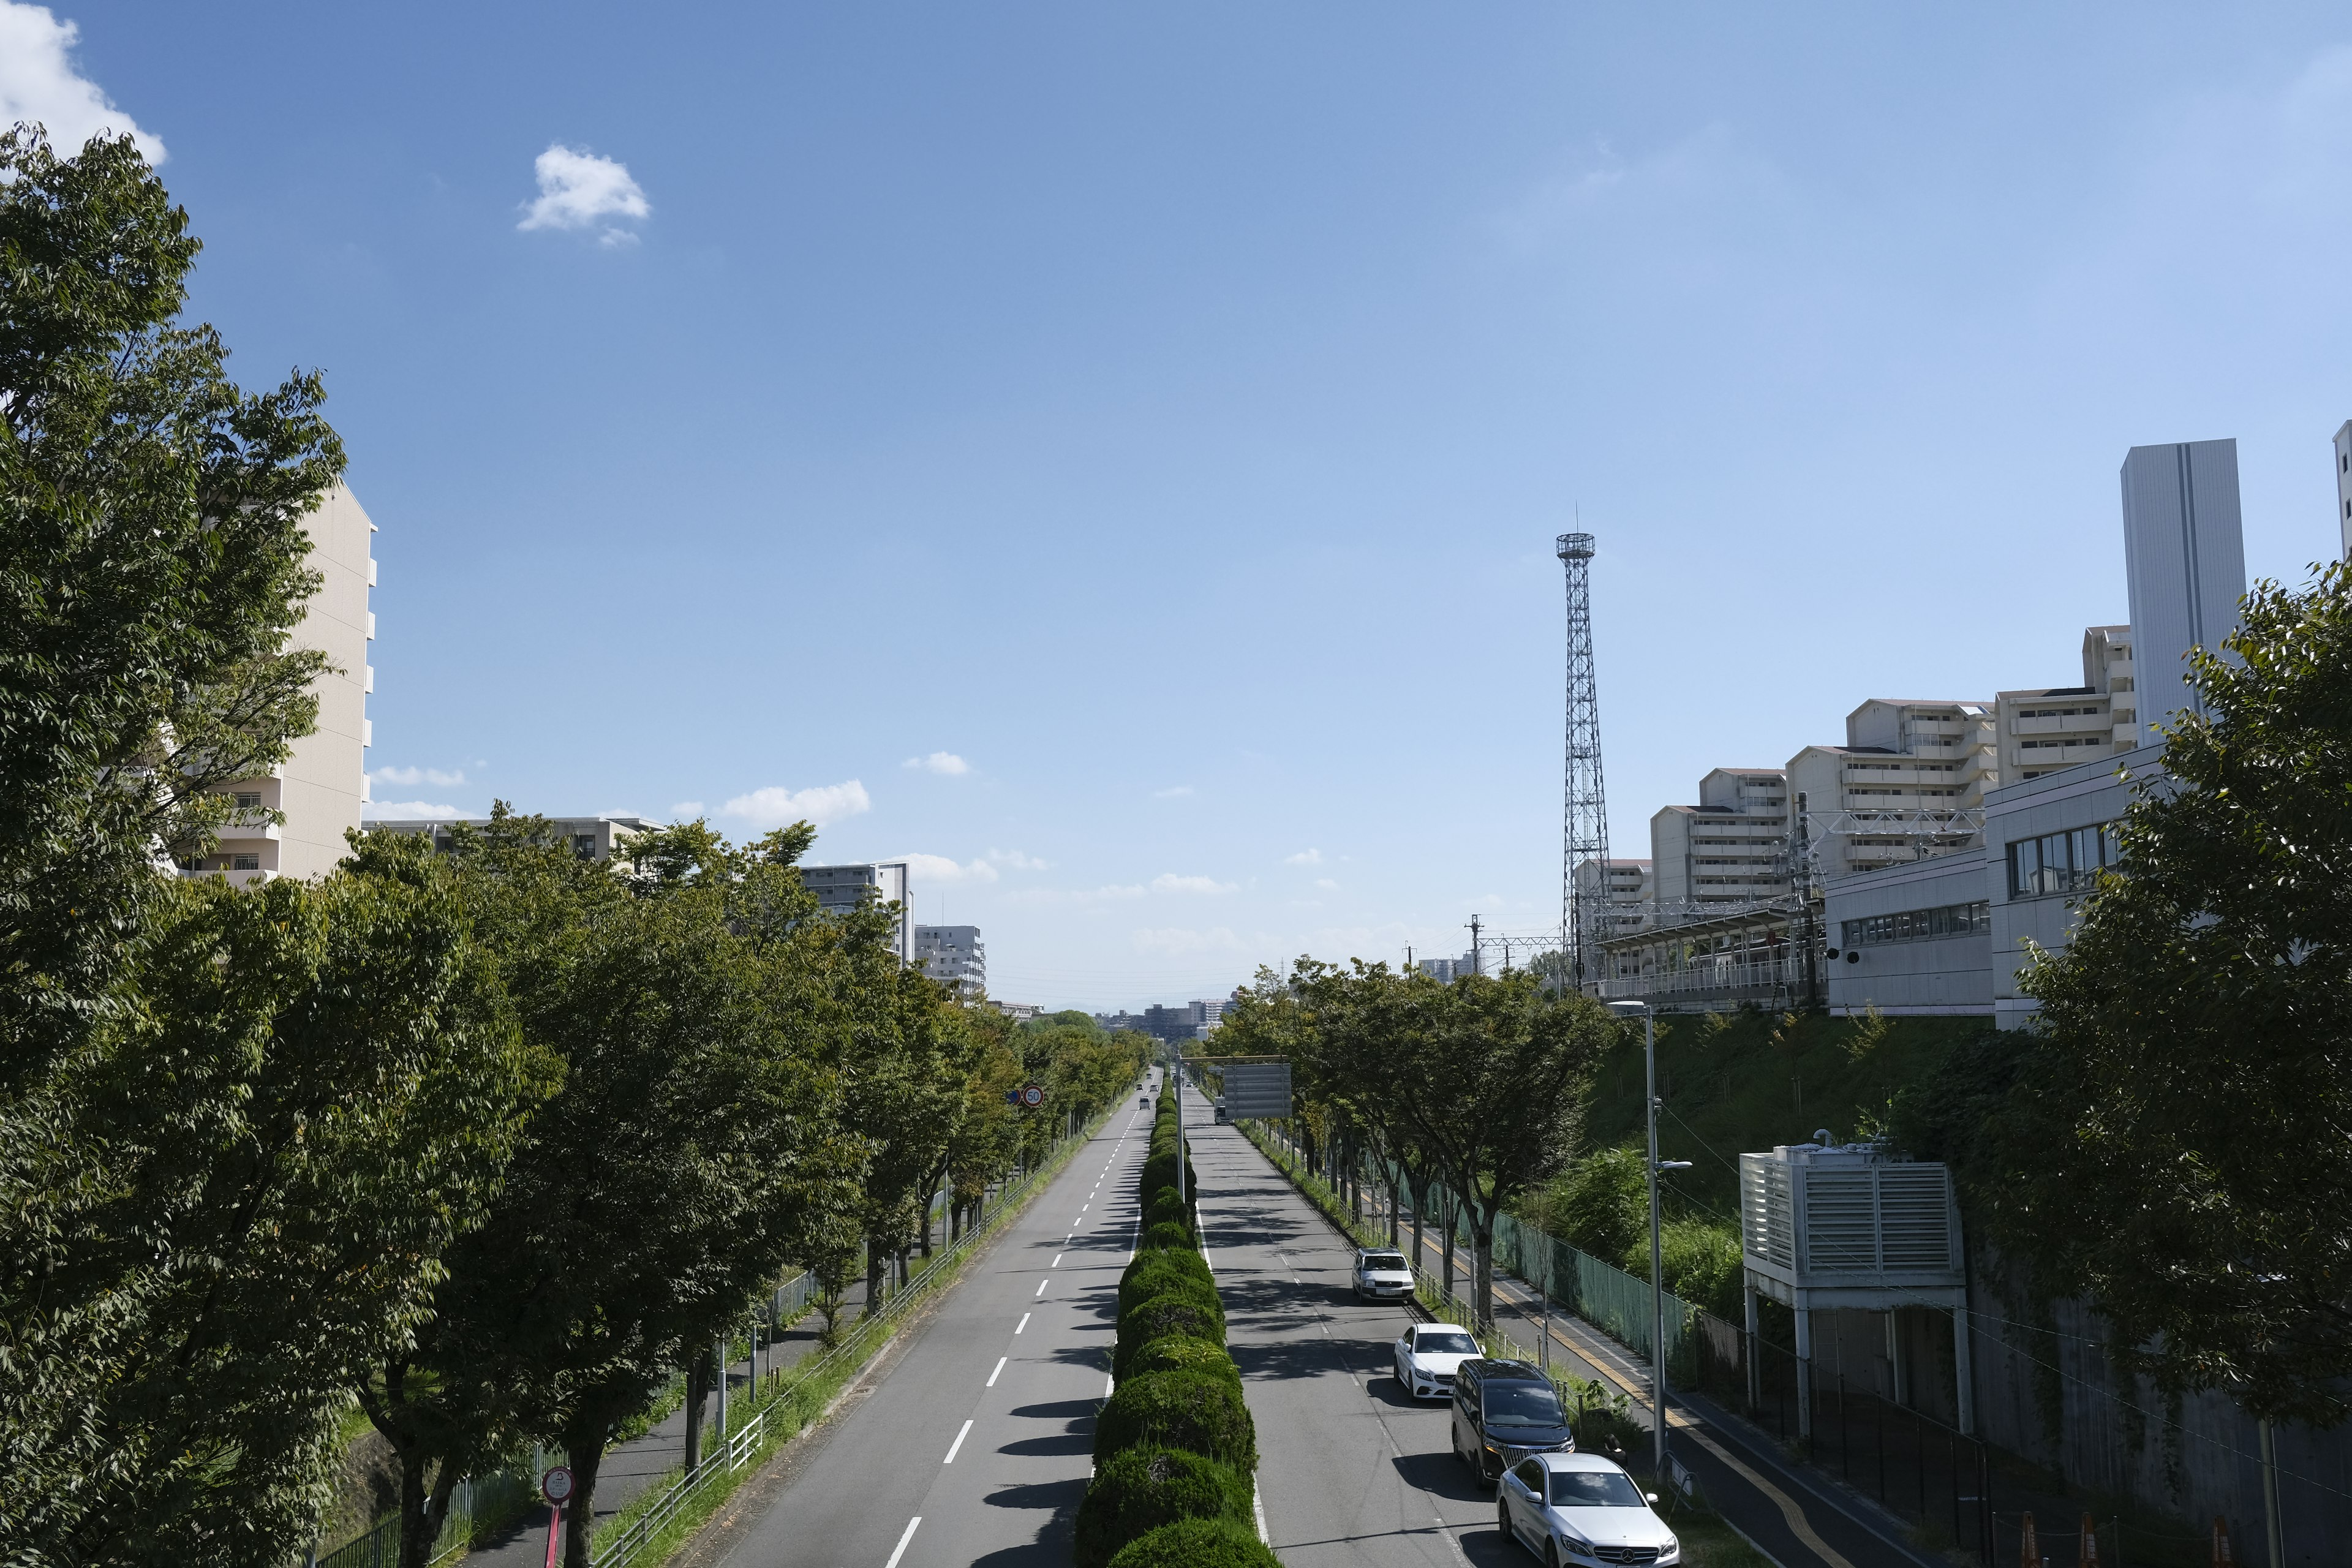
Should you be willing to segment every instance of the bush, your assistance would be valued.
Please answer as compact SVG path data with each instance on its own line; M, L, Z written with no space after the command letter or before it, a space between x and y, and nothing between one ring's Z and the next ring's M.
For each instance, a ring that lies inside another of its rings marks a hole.
M1148 1252L1139 1251L1134 1260L1127 1266L1119 1285L1119 1305L1121 1311L1159 1292L1158 1288L1146 1285L1145 1280L1189 1281L1213 1288L1213 1276L1198 1251L1190 1249L1165 1249Z
M1182 1450L1138 1447L1114 1456L1098 1468L1077 1510L1074 1558L1077 1568L1102 1568L1122 1546L1160 1527L1190 1519L1223 1519L1247 1528L1253 1518L1253 1492L1248 1481L1226 1466Z
M1237 1380L1198 1372L1166 1372L1118 1380L1115 1392L1098 1415L1094 1452L1098 1463L1129 1449L1146 1446L1181 1448L1231 1466L1244 1475L1254 1472L1256 1461L1254 1426Z
M1183 1224L1161 1223L1149 1227L1139 1241L1138 1260L1150 1251L1162 1249L1191 1252L1197 1257L1198 1252L1190 1230Z
M1143 1217L1146 1226L1160 1223L1178 1223L1190 1224L1192 1217L1187 1201L1171 1184L1153 1191L1145 1206Z
M1128 1358L1129 1376L1141 1376L1161 1372L1201 1372L1238 1381L1239 1370L1224 1348L1194 1336L1175 1334L1142 1342L1132 1350Z
M1192 1519L1164 1525L1129 1543L1111 1559L1106 1568L1280 1568L1280 1560L1247 1529L1228 1521Z
M1120 1311L1118 1325L1118 1341L1139 1346L1160 1333L1131 1331L1130 1322L1140 1330L1156 1321L1156 1310L1164 1302L1180 1302L1189 1305L1213 1326L1213 1333L1200 1335L1223 1344L1225 1325L1222 1303L1214 1288L1191 1277L1171 1276Z

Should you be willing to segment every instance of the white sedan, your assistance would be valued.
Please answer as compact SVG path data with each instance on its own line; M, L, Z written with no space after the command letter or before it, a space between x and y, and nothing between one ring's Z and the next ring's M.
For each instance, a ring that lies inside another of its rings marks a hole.
M1462 1362L1480 1356L1482 1351L1474 1337L1464 1329L1451 1324L1435 1323L1412 1325L1393 1345L1395 1373L1399 1383L1412 1397L1451 1397L1456 1373Z
M1541 1557L1549 1568L1569 1568L1572 1565L1654 1564L1664 1568L1681 1563L1678 1541L1627 1472L1608 1459L1580 1453L1549 1453L1528 1457L1505 1473L1497 1491L1498 1527Z

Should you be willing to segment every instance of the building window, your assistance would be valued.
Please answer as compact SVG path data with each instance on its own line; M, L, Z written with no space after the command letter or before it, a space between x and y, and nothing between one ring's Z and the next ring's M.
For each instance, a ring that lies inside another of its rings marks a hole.
M2012 899L2067 893L2089 888L2101 869L2117 865L2117 841L2112 822L2013 842L2008 847L2010 895Z
M585 860L593 858L595 851L595 837L592 834L573 835L572 845L576 858Z
M1893 942L1940 939L1971 934L1990 929L1990 901L1986 900L1842 921L1843 944L1848 948Z
M257 853L253 854L237 854L232 857L231 869L236 871L257 871L260 869L260 858Z
M259 792L249 792L240 791L234 794L234 804L239 811L256 811L262 807L262 798Z

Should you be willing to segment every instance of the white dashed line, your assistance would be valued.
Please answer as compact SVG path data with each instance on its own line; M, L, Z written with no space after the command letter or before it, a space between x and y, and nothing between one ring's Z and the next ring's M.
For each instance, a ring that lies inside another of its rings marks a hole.
M1020 1334L1025 1328L1027 1322L1033 1314L1029 1313L1024 1313L1014 1331L1016 1335Z
M973 1425L973 1420L968 1418L960 1429L958 1434L943 1459L943 1464L951 1464Z
M1041 1279L1035 1296L1032 1299L1041 1298L1045 1291L1049 1281Z
M911 1520L884 1568L897 1568L921 1521L921 1516L915 1516Z
M984 1386L992 1388L1009 1361L1009 1357L1001 1357L992 1373Z

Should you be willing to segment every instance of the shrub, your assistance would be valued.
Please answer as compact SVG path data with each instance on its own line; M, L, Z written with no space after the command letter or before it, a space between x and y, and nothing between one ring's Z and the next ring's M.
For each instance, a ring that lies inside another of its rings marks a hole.
M1077 1568L1102 1568L1122 1546L1161 1526L1188 1519L1223 1519L1247 1528L1254 1515L1250 1483L1228 1467L1192 1453L1156 1447L1136 1447L1116 1455L1099 1467L1077 1510L1074 1557Z
M1164 1525L1131 1542L1108 1561L1106 1568L1280 1568L1280 1560L1248 1530L1228 1521L1192 1519Z
M1214 1288L1189 1276L1173 1275L1121 1310L1118 1324L1118 1340L1139 1346L1158 1333L1130 1331L1131 1321L1138 1329L1150 1325L1160 1303L1172 1301L1188 1304L1213 1325L1213 1333L1199 1335L1223 1343L1225 1324L1222 1303Z
M1143 1217L1147 1226L1160 1223L1190 1223L1191 1215L1188 1204L1171 1184L1153 1191L1145 1206Z
M1168 1335L1139 1344L1128 1356L1129 1376L1142 1376L1160 1372L1201 1372L1238 1381L1240 1374L1229 1353L1221 1346L1192 1335Z
M1171 1334L1187 1335L1223 1347L1223 1327L1219 1316L1196 1300L1180 1296L1161 1296L1139 1304L1120 1317L1114 1351L1114 1373L1125 1377L1127 1357L1150 1341Z
M1121 1379L1098 1415L1094 1453L1098 1462L1129 1449L1147 1446L1181 1448L1229 1465L1244 1475L1254 1472L1256 1461L1254 1426L1237 1380L1198 1372L1167 1372Z
M1192 1237L1187 1226L1172 1223L1162 1223L1149 1227L1139 1241L1138 1256L1139 1260L1149 1251L1161 1249L1189 1251L1199 1256Z
M1121 1311L1160 1291L1145 1284L1146 1280L1170 1279L1213 1286L1213 1275L1196 1249L1167 1249L1139 1253L1124 1272L1119 1285L1119 1304Z

